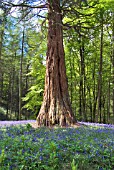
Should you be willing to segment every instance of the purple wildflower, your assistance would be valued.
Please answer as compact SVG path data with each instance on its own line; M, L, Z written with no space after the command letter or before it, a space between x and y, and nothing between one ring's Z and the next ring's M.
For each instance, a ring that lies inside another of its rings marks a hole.
M114 128L114 125L110 124L97 123L83 122L79 122L77 123L83 124L88 126L99 127L110 128Z
M0 121L0 127L2 127L6 126L6 127L18 125L22 125L30 123L35 123L37 121L35 120L23 120L19 121Z

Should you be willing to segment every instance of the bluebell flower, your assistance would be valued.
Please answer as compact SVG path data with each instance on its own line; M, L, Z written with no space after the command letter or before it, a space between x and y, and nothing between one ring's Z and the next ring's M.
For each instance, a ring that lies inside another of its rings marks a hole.
M40 148L39 151L42 152L43 150L43 148Z
M22 153L22 154L26 152L25 151L23 148Z
M102 166L101 168L100 166L99 170L103 170Z
M43 160L43 156L41 154L39 158L40 160L41 162Z

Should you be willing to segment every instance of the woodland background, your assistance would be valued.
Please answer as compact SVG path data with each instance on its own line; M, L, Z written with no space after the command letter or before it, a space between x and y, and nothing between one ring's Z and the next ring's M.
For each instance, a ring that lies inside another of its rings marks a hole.
M73 110L78 121L84 121L106 123L114 123L114 2L110 0L99 0L77 1L73 0L67 2L65 6L63 1L61 1L61 5L63 16L64 42L65 56L70 98ZM33 9L28 7L13 8L7 3L0 6L0 119L2 120L9 119L7 120L16 119L16 120L23 119L34 119L38 113L42 102L44 86L47 40L47 29L48 25L47 18L47 12L44 8L43 10L37 8ZM35 0L33 1L26 1L31 5Z

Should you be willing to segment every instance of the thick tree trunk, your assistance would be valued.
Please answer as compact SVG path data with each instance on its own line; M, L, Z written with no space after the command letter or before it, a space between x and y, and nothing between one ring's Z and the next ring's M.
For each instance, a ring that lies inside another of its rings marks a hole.
M74 123L75 119L71 108L71 104L69 99L68 88L68 84L66 76L65 62L64 53L63 42L62 21L62 17L60 7L60 0L48 0L49 7L48 8L48 17L49 21L48 36L47 57L46 62L46 68L45 87L44 96L42 105L39 113L37 119L38 125L40 126L45 125L43 126L48 126L56 124L63 126Z

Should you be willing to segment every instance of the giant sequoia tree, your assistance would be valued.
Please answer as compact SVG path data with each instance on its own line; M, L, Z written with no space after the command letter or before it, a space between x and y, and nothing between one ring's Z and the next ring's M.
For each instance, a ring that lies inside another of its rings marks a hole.
M62 15L60 7L60 0L48 0L48 36L47 53L46 66L45 87L43 101L40 111L37 118L38 124L39 125L43 125L48 126L56 124L61 124L59 125L64 126L67 124L71 124L75 122L75 119L71 108L71 104L69 99L68 88L68 84L66 74L65 61L65 57L63 43L63 36L62 19Z
M65 57L63 43L63 33L62 16L60 4L60 0L47 0L45 4L43 5L38 2L37 6L32 5L33 3L37 1L21 1L17 4L12 1L10 2L9 0L6 2L2 0L1 6L6 5L8 6L6 7L12 8L19 7L20 10L22 8L20 7L25 7L24 9L35 8L39 9L44 8L48 8L48 34L47 53L46 66L45 87L43 101L40 111L37 118L38 124L39 125L43 125L47 126L57 124L61 124L59 125L63 126L67 124L71 124L75 122L76 121L72 111L71 104L69 99L68 88L68 84L66 74L65 61Z

